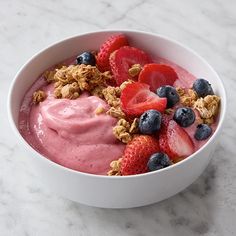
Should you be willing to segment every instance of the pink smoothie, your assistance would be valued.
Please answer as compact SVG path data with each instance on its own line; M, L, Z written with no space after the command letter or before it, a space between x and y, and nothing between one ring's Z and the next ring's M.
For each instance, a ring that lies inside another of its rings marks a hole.
M105 114L96 115L95 110L99 107L103 107L106 111L110 107L100 98L93 96L89 96L85 93L75 100L63 99L55 99L52 93L53 89L52 85L48 85L40 76L26 94L22 102L19 117L19 129L22 135L31 146L47 158L63 166L82 172L105 175L110 168L110 162L116 160L122 156L125 146L114 137L112 130L117 121L115 118ZM182 68L175 64L160 58L155 61L172 66L178 75L179 79L175 82L175 86L190 88L193 82L196 78L191 74ZM38 105L33 105L31 101L33 92L40 88L47 93L47 99ZM192 139L195 146L195 151L207 142L207 140L201 141L196 141L193 137L196 127L196 123L189 127L185 129ZM214 123L212 128L215 129L216 125Z
M43 89L48 95L47 99L38 105L30 105L32 93L40 82L39 79L30 91L26 95L21 108L19 122L19 127L22 134L27 141L38 151L46 157L59 164L69 168L83 172L97 174L106 174L109 169L110 162L121 157L125 146L115 138L112 132L112 128L116 124L117 120L109 115L104 114L96 115L95 110L99 107L103 107L106 111L110 107L101 99L95 96L89 96L85 93L75 100L63 99L55 99L52 94L53 86L43 86Z

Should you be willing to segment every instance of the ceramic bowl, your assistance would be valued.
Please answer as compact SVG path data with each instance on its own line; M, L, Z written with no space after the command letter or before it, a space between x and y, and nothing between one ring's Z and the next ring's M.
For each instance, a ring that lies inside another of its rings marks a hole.
M10 88L8 103L8 113L10 122L18 141L39 177L49 189L64 197L80 203L92 206L107 208L128 208L142 206L158 202L174 195L181 191L194 182L201 174L208 164L214 152L218 140L219 140L226 109L226 99L225 90L221 80L212 67L201 57L195 52L182 44L161 35L138 31L120 30L110 30L83 34L63 40L52 45L33 56L20 70L15 77ZM211 83L216 94L221 97L221 103L218 127L215 132L206 144L200 149L192 155L180 162L167 168L157 171L138 175L128 176L102 176L78 172L59 165L47 159L31 147L20 134L18 128L18 118L20 106L24 95L40 74L51 66L83 51L97 49L108 36L118 32L122 32L127 35L132 46L138 47L153 55L157 55L178 64L197 77L207 78Z

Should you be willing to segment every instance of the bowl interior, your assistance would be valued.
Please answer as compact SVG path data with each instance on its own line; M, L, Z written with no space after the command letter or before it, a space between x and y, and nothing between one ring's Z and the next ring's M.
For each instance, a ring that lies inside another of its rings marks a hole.
M53 45L47 48L31 58L20 70L13 81L9 96L9 110L10 120L13 124L14 129L19 133L17 130L19 109L24 95L40 74L50 67L70 57L87 50L98 50L101 44L109 35L120 32L124 32L127 36L131 45L142 49L152 55L156 55L171 61L182 67L197 77L203 77L210 81L215 92L222 98L220 119L218 127L221 125L225 111L226 100L225 99L225 91L221 81L216 73L207 62L194 52L191 50L176 42L162 36L142 32L130 31L103 31L101 32L95 32L82 35L67 39Z

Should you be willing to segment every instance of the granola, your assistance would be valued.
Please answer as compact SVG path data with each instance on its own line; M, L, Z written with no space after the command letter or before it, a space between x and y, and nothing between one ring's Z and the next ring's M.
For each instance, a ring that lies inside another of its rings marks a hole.
M110 176L119 176L121 175L120 170L121 166L121 162L122 158L117 159L119 160L115 160L110 163L111 170L108 171L107 175Z
M139 74L142 69L141 65L139 64L133 64L132 66L128 71L128 72L131 77L135 77Z
M117 123L115 127L113 129L113 133L117 139L118 139L124 143L128 143L130 140L131 142L132 136L129 132L130 126L129 122L124 119L120 119Z
M95 111L96 116L97 115L101 114L105 112L105 108L101 106L97 107L97 109Z
M117 108L111 107L107 112L107 114L115 118L122 119L120 118L125 118L125 114L121 109L120 107L115 107Z
M73 82L72 84L67 84L62 87L60 91L61 92L61 96L62 98L75 99L79 97L79 93L80 91L79 86L77 82Z
M56 68L52 70L48 70L43 73L43 76L44 78L48 83L55 82L54 76L56 72L56 69L60 69L63 65L64 64L58 64L54 67Z
M45 101L43 100L47 97L46 96L45 92L41 90L38 90L33 93L33 98L32 99L34 104L37 104L43 101Z
M133 137L133 135L138 133L139 129L138 128L138 118L135 118L132 122L128 122L128 121L122 118L123 119L119 119L116 125L113 129L113 133L117 139L123 142L123 143L127 143L131 141Z
M180 103L185 106L192 107L197 99L198 99L197 93L192 89L184 90L186 89L178 87L176 90L179 95L180 99Z
M104 97L108 104L112 107L116 107L120 106L120 92L121 92L119 87L115 87L109 86L107 88L103 89L103 91L102 92Z
M139 131L138 125L139 123L139 119L137 118L135 118L131 124L130 126L129 133L132 134L137 134Z
M98 70L96 66L86 65L82 64L80 65L76 65L62 66L58 67L54 70L50 71L46 71L43 76L49 83L54 82L54 96L57 98L65 98L74 99L78 98L82 91L86 91L91 92L91 94L96 96L103 97L102 91L107 85L107 81L111 81L112 77L109 71L103 72L103 73Z
M204 123L206 123L210 124L214 122L214 117L218 114L220 101L220 97L215 95L209 95L203 98L200 98L195 102L193 107L197 110L198 110L201 117L204 121Z
M122 91L128 84L134 83L134 81L132 80L126 80L128 81L124 81L120 86L120 90Z

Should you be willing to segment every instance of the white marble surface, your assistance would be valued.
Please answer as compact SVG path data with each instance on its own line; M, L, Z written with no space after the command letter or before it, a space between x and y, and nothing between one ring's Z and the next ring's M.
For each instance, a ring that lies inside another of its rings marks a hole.
M232 0L220 1L191 0L176 1L166 0L162 1L150 0L89 1L63 0L36 1L28 0L19 1L15 0L0 0L0 76L0 196L0 235L4 236L13 235L58 235L100 236L121 235L141 236L152 235L195 235L208 235L213 236L236 235L236 155L235 151L236 129L236 111L235 107L236 93L236 1ZM196 182L183 192L163 202L142 208L122 210L109 210L87 207L61 198L45 190L28 163L24 160L23 155L10 130L6 113L6 98L9 85L14 75L22 64L35 53L56 40L80 33L105 28L127 28L144 30L163 34L183 42L198 52L208 60L218 72L225 83L229 99L229 105L227 121L220 143L208 168Z

